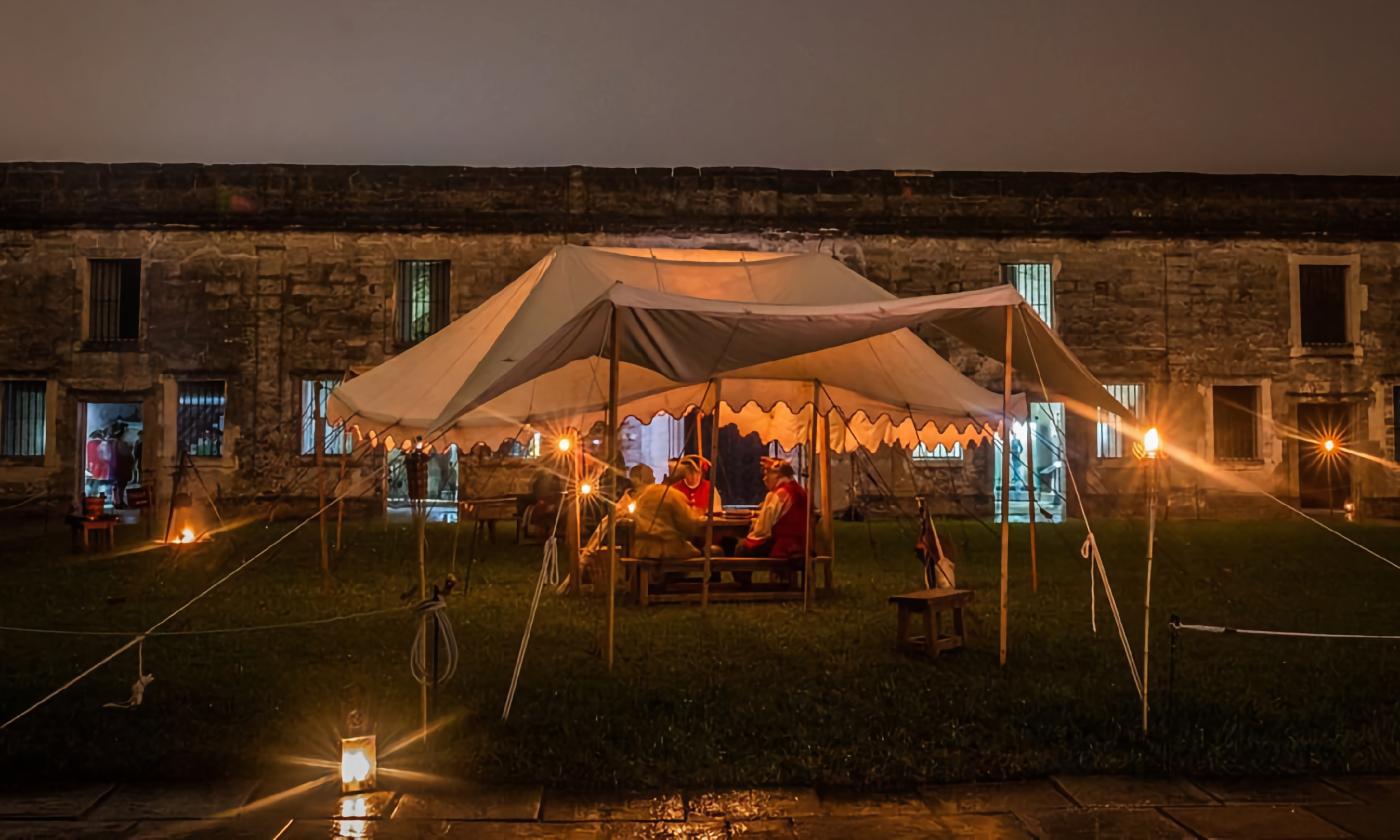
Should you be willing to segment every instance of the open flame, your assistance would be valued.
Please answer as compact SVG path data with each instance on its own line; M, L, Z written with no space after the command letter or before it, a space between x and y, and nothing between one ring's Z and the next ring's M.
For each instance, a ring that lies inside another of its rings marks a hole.
M176 542L185 543L191 543L195 541L196 537L195 531L190 527L186 525L181 531L176 540Z

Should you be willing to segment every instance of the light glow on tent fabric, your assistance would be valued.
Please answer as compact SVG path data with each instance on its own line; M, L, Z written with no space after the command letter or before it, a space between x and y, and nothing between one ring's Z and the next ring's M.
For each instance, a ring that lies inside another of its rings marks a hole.
M377 761L375 736L369 735L342 739L341 760L340 764L342 792L351 793L373 790L377 781Z

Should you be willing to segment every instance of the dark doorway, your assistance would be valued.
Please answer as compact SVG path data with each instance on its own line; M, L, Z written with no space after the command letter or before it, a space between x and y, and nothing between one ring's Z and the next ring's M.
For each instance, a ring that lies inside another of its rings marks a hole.
M1350 499L1351 487L1350 456L1343 450L1352 444L1351 425L1352 406L1342 403L1300 403L1297 407L1298 428L1303 440L1297 441L1300 450L1299 467L1299 493L1301 506L1305 508L1338 510Z

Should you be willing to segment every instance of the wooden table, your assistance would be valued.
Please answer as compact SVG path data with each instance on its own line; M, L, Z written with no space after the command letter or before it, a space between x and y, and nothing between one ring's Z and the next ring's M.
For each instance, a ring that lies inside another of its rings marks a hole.
M120 518L114 514L100 514L95 516L85 516L69 515L66 520L72 530L75 548L81 547L83 551L90 551L93 547L105 545L107 551L113 550L115 541L115 528ZM92 534L97 533L97 540L93 541Z
M889 602L898 607L896 647L902 651L920 653L936 658L941 651L961 648L965 642L963 607L974 599L972 589L927 589L889 597ZM924 630L923 635L910 635L912 614L922 614ZM952 613L952 633L944 636L941 631L941 614L944 610Z

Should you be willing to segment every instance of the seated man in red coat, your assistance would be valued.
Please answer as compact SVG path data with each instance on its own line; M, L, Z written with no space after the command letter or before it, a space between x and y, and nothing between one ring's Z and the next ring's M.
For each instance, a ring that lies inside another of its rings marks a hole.
M722 510L723 504L717 489L712 490L711 480L708 475L712 463L698 454L687 454L673 462L672 469L673 474L678 475L681 479L673 486L684 494L689 505L702 514L709 508L717 512Z
M786 558L801 558L806 549L808 500L806 491L795 479L794 470L788 462L778 458L764 457L762 461L764 484L768 491L748 534L738 548L740 556Z

